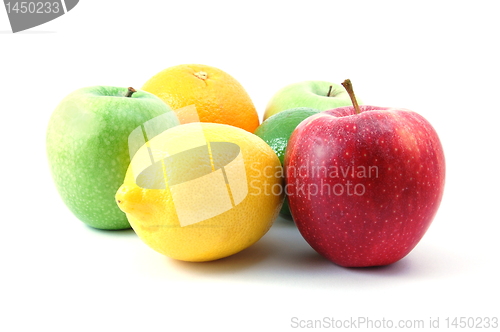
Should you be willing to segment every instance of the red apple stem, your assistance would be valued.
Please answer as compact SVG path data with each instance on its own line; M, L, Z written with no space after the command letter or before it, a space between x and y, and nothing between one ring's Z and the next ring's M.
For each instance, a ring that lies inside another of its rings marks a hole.
M352 84L350 80L351 79L346 79L342 84L342 85L346 90L351 100L355 110L355 113L358 114L360 113L360 108L357 102L354 92Z
M126 95L124 96L127 97L131 97L133 93L137 92L134 88L130 87L129 87Z

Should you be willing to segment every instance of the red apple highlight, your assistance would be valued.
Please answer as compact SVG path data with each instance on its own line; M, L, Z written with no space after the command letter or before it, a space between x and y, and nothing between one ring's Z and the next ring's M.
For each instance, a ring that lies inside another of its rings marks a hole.
M362 105L358 106L352 93L354 106L344 107L322 112L303 121L292 134L285 155L286 189L289 199L291 213L300 232L313 249L336 264L347 267L379 266L394 263L408 254L419 242L430 225L439 207L443 193L445 178L445 159L438 135L428 121L418 114L409 110Z

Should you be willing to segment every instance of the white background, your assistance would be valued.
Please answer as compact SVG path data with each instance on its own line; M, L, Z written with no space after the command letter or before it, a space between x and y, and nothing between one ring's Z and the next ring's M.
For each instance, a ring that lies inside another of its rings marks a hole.
M100 331L265 330L270 331L293 330L292 318L309 319L367 317L373 320L423 320L428 327L430 318L440 318L440 328L445 327L446 317L499 317L498 255L499 207L499 59L498 34L500 27L496 1L345 1L259 2L82 0L72 11L58 19L24 32L12 35L5 11L0 9L1 187L0 272L0 331ZM267 102L281 86L304 80L352 81L359 97L367 104L410 108L428 119L441 137L447 161L447 178L444 199L432 226L417 247L405 259L384 268L348 269L338 267L319 256L307 245L294 226L280 219L256 245L230 258L208 263L195 264L174 261L155 252L139 240L133 231L109 232L90 229L77 220L62 203L50 178L45 155L45 131L49 116L61 99L77 88L94 85L141 86L147 79L164 68L183 63L201 63L221 68L236 78L248 91L262 117Z

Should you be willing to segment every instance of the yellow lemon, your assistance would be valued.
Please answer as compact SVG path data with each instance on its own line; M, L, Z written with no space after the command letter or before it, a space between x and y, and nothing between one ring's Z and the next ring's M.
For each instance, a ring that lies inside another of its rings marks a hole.
M129 167L123 184L116 193L116 200L121 210L125 212L133 229L144 242L157 251L171 258L188 261L206 261L219 259L237 253L258 241L269 229L277 216L283 202L282 169L277 155L262 139L247 131L230 125L198 122L183 125L167 130L150 140L137 150Z

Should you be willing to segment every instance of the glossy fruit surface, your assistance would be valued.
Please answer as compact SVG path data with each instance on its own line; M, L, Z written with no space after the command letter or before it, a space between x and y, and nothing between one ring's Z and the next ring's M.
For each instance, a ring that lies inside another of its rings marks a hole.
M318 113L321 111L311 108L302 107L287 110L277 113L266 120L259 126L255 132L255 134L263 139L272 148L279 158L282 165L283 165L285 152L290 136L299 123L310 116ZM288 205L288 200L285 196L285 200L280 213L288 217L291 217L290 211Z
M194 105L198 116L200 122L211 122L232 125L253 132L259 124L258 114L250 97L241 84L229 74L215 67L198 64L186 64L170 67L153 76L141 88L158 96L177 113L181 123L193 122L192 114L185 114L183 108Z
M369 106L361 106L358 115L352 106L323 112L307 119L300 124L291 136L285 158L286 176L290 208L297 227L306 240L317 252L339 265L351 267L386 265L396 262L408 254L422 238L430 225L439 207L443 193L445 176L445 162L441 143L433 127L422 116L409 110Z
M325 81L300 81L302 82L293 83L286 86L277 91L272 97L267 104L264 116L264 121L273 115L286 110L299 107L306 107L320 110L321 111L333 109L339 107L352 105L348 94L342 85Z
M170 129L155 137L138 151L129 168L124 183L116 194L117 204L126 214L134 230L144 242L157 251L171 258L188 261L206 261L219 259L236 253L248 247L257 241L269 230L281 207L284 198L279 193L283 180L279 175L280 161L274 152L262 139L242 129L228 125L209 123L189 123ZM155 163L151 164L149 151L154 157Z
M157 97L144 91L137 91L127 98L128 89L119 87L93 86L76 90L64 98L52 114L47 128L46 143L47 156L52 176L59 193L64 202L77 218L92 227L102 229L120 229L131 228L124 213L118 209L114 200L115 193L122 183L130 161L128 139L131 132L149 120L162 115L164 129L180 124L175 115L168 106Z

